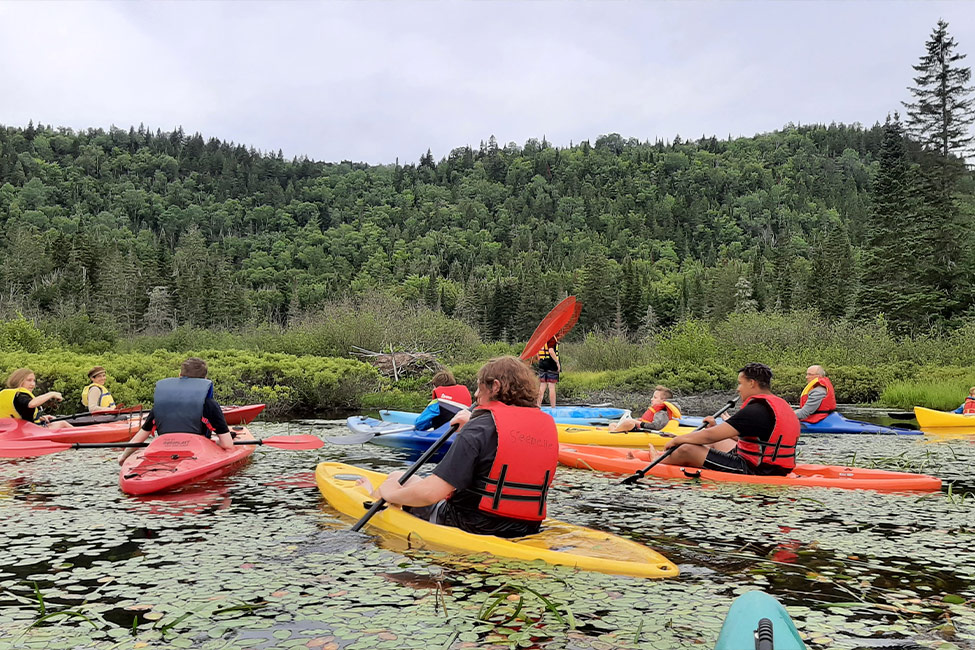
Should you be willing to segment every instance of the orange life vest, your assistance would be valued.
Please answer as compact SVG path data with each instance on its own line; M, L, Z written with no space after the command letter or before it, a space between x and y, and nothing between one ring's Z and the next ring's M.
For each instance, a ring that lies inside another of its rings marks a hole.
M762 441L756 436L740 431L737 447L737 454L754 466L771 465L791 471L795 466L796 447L801 427L799 421L790 405L780 397L769 394L760 394L749 398L742 404L743 409L751 400L762 400L772 409L774 417L774 427L768 441Z
M491 411L497 431L498 444L497 455L487 478L476 481L470 489L482 497L478 506L480 510L494 515L527 521L540 521L545 520L547 493L553 479L558 461L558 435L553 418L537 408L509 406L496 401L477 408Z
M670 419L678 419L682 417L682 415L678 407L669 401L664 401L661 405L649 407L640 418L643 422L652 422L656 414L662 410L666 410Z
M962 413L965 415L975 415L975 398L971 397L967 397L963 407Z
M802 408L808 400L808 393L814 388L819 385L825 388L827 393L817 410L803 421L810 423L816 423L821 421L827 417L830 413L835 412L837 405L834 387L829 379L825 377L819 377L809 382L802 392L800 398L800 408Z
M466 386L460 385L455 385L451 386L441 386L433 388L433 399L444 399L469 407L473 404L470 392Z

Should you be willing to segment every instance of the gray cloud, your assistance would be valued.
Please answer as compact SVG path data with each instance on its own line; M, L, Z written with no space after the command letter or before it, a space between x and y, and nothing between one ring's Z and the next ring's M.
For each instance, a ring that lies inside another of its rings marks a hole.
M789 122L876 122L900 106L925 41L938 18L947 20L962 52L975 52L975 9L970 3L730 2L637 3L631 2L161 3L0 3L0 123L23 126L30 120L76 128L139 125L167 130L176 126L263 149L327 160L362 160L374 163L415 160L430 147L438 158L458 146L476 144L494 134L501 143L543 136L561 146L611 132L642 139L753 134L778 128Z

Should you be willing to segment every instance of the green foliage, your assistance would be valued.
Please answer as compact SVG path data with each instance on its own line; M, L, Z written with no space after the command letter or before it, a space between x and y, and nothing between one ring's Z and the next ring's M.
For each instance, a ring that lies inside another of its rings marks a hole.
M703 364L718 357L718 343L705 322L688 320L680 323L670 330L658 336L657 341L657 350L658 358L662 357L676 363L685 362L692 364Z
M959 374L966 373L965 377L960 377L952 381L921 381L915 380L893 382L884 388L879 398L882 403L894 407L909 409L919 405L938 410L951 411L958 407L965 399L971 386L975 385L975 374L967 369L955 368Z
M561 345L561 357L566 357L562 367L567 370L619 370L646 363L648 359L649 347L633 343L618 335L600 335L590 332L582 343Z
M40 352L49 345L49 341L42 331L35 327L33 323L19 315L16 319L0 323L0 350L9 351L16 351L32 353Z

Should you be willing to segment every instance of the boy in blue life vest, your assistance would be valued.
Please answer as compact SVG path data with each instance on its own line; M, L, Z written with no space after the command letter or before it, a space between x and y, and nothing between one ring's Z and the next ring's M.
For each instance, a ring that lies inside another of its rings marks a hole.
M129 442L142 443L154 432L160 435L171 433L193 433L211 438L216 435L216 444L225 449L233 449L233 439L220 406L213 398L213 383L207 379L208 370L206 362L198 358L189 358L181 364L180 377L163 379L156 383L153 406L141 428ZM138 448L127 448L118 458L119 465Z
M461 410L468 408L472 405L472 399L469 391L466 386L459 385L450 370L444 369L436 373L431 380L434 386L432 400L416 419L415 427L419 432L438 428L447 423Z
M975 416L975 387L971 387L968 396L963 404L953 411L953 413L966 415L969 416Z

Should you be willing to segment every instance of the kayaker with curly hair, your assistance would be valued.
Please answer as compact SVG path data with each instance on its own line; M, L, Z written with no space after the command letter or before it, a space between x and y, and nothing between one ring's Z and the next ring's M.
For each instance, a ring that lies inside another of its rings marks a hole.
M404 472L392 472L378 490L378 494L391 503L403 506L414 515L438 524L457 527L471 533L496 535L502 537L517 537L537 532L546 514L546 497L557 467L558 441L554 420L535 406L539 382L529 367L516 357L508 356L490 360L478 371L475 411L462 411L451 421L462 427L444 458L434 469L432 475L421 479L415 477L402 486L397 481Z
M220 406L213 397L213 382L207 379L208 369L206 362L201 359L193 357L185 360L181 365L179 376L158 381L155 386L153 406L141 428L129 442L142 443L154 432L160 435L171 433L191 433L215 438L215 442L224 449L234 448L232 436ZM127 457L136 452L137 448L127 448L118 458L120 466Z
M787 476L795 466L796 447L800 430L800 423L793 410L785 400L772 394L770 387L772 372L768 366L758 363L749 363L738 372L738 392L743 400L742 407L736 414L719 424L710 416L705 418L707 429L678 436L667 443L665 449L676 449L661 463L702 468L730 473ZM736 437L738 442L729 450L724 450Z

